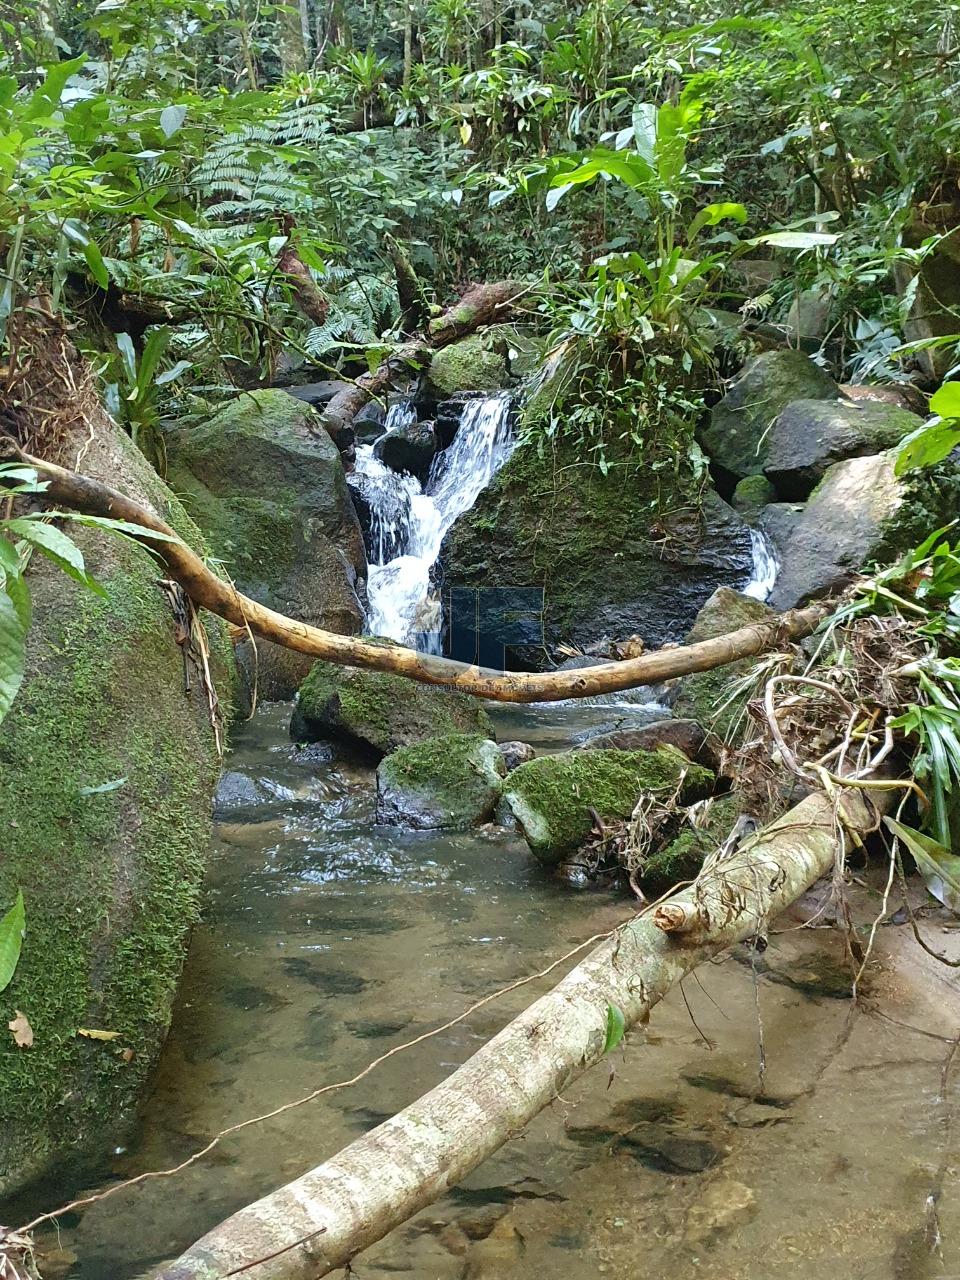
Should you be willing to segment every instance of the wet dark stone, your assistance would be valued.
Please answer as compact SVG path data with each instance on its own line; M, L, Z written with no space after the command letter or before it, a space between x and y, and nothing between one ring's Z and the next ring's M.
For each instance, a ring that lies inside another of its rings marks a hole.
M645 1167L654 1171L672 1174L685 1173L700 1173L714 1166L723 1159L723 1153L707 1140L681 1137L668 1133L658 1132L655 1126L624 1135L618 1145L624 1149Z
M335 380L325 380L296 386L284 387L288 394L314 407L324 407L339 392L350 388L351 384L343 381Z
M371 983L357 974L341 970L324 968L307 959L296 957L290 957L282 961L283 972L290 977L306 982L326 995L348 995L359 994Z
M214 810L217 815L254 807L262 803L268 798L263 794L255 781L241 773L232 771L223 774L217 787L214 800Z
M363 442L368 442L383 434L386 415L384 406L376 400L372 400L362 407L354 417L352 421L353 429L357 438Z

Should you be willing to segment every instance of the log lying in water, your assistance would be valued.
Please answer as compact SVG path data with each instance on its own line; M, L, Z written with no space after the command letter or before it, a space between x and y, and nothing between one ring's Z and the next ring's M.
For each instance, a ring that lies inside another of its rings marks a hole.
M521 1130L574 1080L603 1056L609 1005L621 1009L627 1027L644 1021L652 1008L687 972L735 944L764 934L772 920L833 866L843 852L844 830L862 835L876 827L876 810L860 791L848 790L835 802L822 792L810 796L752 840L704 869L697 884L670 900L710 923L703 932L674 934L657 927L654 916L641 917L620 930L435 1089L304 1176L233 1215L160 1272L157 1280L216 1280L268 1257L253 1270L259 1280L313 1280L338 1268L439 1197ZM881 805L891 791L878 791Z
M545 673L502 673L396 646L388 646L332 633L297 621L257 603L211 572L197 554L178 539L171 528L142 506L118 492L91 479L23 453L10 438L0 438L0 460L17 460L35 468L49 484L45 500L85 513L120 519L164 535L172 541L156 541L147 534L142 538L194 603L265 640L339 664L392 673L497 701L523 703L590 697L655 683L709 669L764 652L790 640L812 634L828 611L821 605L786 613L772 622L751 624L731 633L687 646L654 651L633 659L585 669Z

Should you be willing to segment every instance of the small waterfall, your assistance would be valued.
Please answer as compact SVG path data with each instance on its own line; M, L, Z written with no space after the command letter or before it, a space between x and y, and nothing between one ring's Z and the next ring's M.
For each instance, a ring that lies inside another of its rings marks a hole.
M424 487L412 475L393 472L373 456L373 445L358 446L351 480L371 509L370 552L372 561L368 571L368 633L407 643L416 642L418 647L434 654L440 651L440 598L431 583L431 572L438 559L443 538L458 517L472 507L477 497L511 455L515 442L510 423L511 399L508 395L467 401L458 431L449 447L436 454ZM391 406L386 423L387 431L395 430L416 420L411 402Z
M748 583L742 590L742 594L762 602L766 601L774 587L780 566L774 548L763 532L754 528L750 529L753 562L752 574Z

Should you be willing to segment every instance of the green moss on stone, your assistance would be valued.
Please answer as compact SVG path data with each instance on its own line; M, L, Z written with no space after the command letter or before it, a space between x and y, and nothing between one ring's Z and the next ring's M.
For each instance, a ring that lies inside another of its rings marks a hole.
M651 894L658 895L684 882L694 879L698 873L706 856L714 851L731 831L741 811L740 801L735 795L731 794L713 800L703 826L693 827L687 824L670 843L647 858L639 872L638 879L642 887Z
M428 371L429 382L435 394L442 397L452 395L459 391L494 391L505 387L510 380L505 351L506 339L498 325L481 332L473 334L434 353Z
M759 514L763 507L775 501L777 497L775 488L765 476L758 474L745 477L738 482L732 497L732 506L749 521L753 521Z
M629 818L641 794L672 795L684 771L683 795L691 800L708 793L714 778L710 770L694 764L673 748L663 747L653 751L579 751L541 757L521 765L509 775L504 794L507 803L523 830L529 846L540 860L553 865L580 847L593 827L592 809L603 819Z
M379 821L424 828L465 828L488 820L492 815L501 792L506 771L503 759L495 743L479 734L447 734L401 748L382 760L377 771L378 800L377 813Z
M321 661L315 663L300 689L290 731L297 740L338 739L382 757L396 748L448 733L474 733L493 738L491 722L478 699L450 690L420 684L398 675L347 668Z

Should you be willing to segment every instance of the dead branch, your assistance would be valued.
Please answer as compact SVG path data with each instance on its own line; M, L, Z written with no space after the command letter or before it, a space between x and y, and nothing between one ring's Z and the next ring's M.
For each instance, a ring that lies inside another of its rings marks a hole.
M233 585L217 577L171 528L141 505L109 487L23 452L10 437L0 437L0 460L17 460L35 468L48 483L47 501L92 515L118 518L144 528L143 542L165 566L166 573L181 585L194 604L283 647L340 664L394 673L428 684L440 685L496 701L524 703L586 697L657 683L694 672L712 669L759 653L813 632L828 612L819 604L785 614L772 622L755 623L728 634L691 645L650 652L633 659L598 667L550 673L502 673L411 650L340 635L291 619L241 594ZM169 541L150 539L150 530L165 536Z

